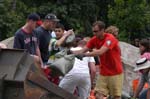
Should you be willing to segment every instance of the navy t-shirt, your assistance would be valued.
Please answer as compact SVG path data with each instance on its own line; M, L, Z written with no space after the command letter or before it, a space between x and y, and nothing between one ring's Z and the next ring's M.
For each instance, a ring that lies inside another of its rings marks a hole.
M36 49L38 45L38 40L37 36L34 32L30 33L26 33L23 29L19 29L15 34L14 43L13 47L19 49L26 49L27 51L28 52L33 55L36 55Z
M51 38L51 32L47 30L46 31L43 27L39 26L39 27L35 29L36 34L37 33L39 41L39 48L41 53L42 61L45 63L47 63L50 55L50 53L48 49L50 40Z

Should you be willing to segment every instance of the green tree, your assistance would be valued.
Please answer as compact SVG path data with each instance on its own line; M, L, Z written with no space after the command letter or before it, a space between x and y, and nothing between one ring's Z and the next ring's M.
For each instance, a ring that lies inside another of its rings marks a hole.
M17 5L16 11L13 9L12 0L2 0L4 1L0 3L0 14L1 12L0 17L0 24L1 22L0 26L1 40L9 37L14 35L15 31L22 25L23 25L24 21L25 21L24 19L24 15L21 13L19 13L17 12L19 8L21 10L22 9L22 11L25 9L26 9L26 6L23 10L22 7L23 9L24 5L22 3L18 2L17 3L18 7Z
M129 42L136 38L142 38L147 36L148 35L149 35L148 31L146 31L146 27L149 23L149 21L150 15L146 13L148 8L147 6L147 2L144 0L114 0L114 4L113 5L109 5L108 17L109 19L109 24L118 26L120 30L120 39L125 41L129 41Z
M48 14L46 13L52 12L58 15L58 16L61 20L61 22L63 22L68 29L71 28L73 28L76 32L77 33L83 32L85 36L86 35L92 34L91 33L91 23L97 19L98 11L98 6L96 6L96 2L92 1L84 0L73 0L75 1L67 0L58 0L55 2L49 2L46 4L42 5L38 8L38 12L43 15Z
M91 26L93 22L97 20L101 20L105 22L107 26L111 25L115 25L119 27L120 31L120 39L125 41L129 41L134 39L135 38L140 38L144 37L149 36L150 28L150 11L149 0L1 0L0 3L0 34L1 32L0 39L4 39L10 36L14 35L17 29L21 27L25 23L27 15L32 12L37 12L43 19L46 14L51 13L55 13L61 21L66 27L68 29L72 28L76 31L74 32L79 34L81 33L86 36L88 36L92 35L92 33Z

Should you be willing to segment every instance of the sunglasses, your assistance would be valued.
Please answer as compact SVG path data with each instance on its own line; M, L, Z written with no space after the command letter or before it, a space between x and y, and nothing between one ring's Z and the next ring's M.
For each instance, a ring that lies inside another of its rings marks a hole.
M99 30L95 30L92 32L96 33L100 31Z

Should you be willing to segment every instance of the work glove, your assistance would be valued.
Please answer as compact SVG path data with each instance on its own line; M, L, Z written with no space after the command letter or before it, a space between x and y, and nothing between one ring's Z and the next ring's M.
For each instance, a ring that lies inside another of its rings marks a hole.
M69 49L67 51L67 55L72 54L74 53Z

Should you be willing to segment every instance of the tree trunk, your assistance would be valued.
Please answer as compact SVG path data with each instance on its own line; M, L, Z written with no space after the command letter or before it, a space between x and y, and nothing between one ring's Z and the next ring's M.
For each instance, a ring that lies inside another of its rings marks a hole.
M12 10L16 10L16 0L12 0Z

